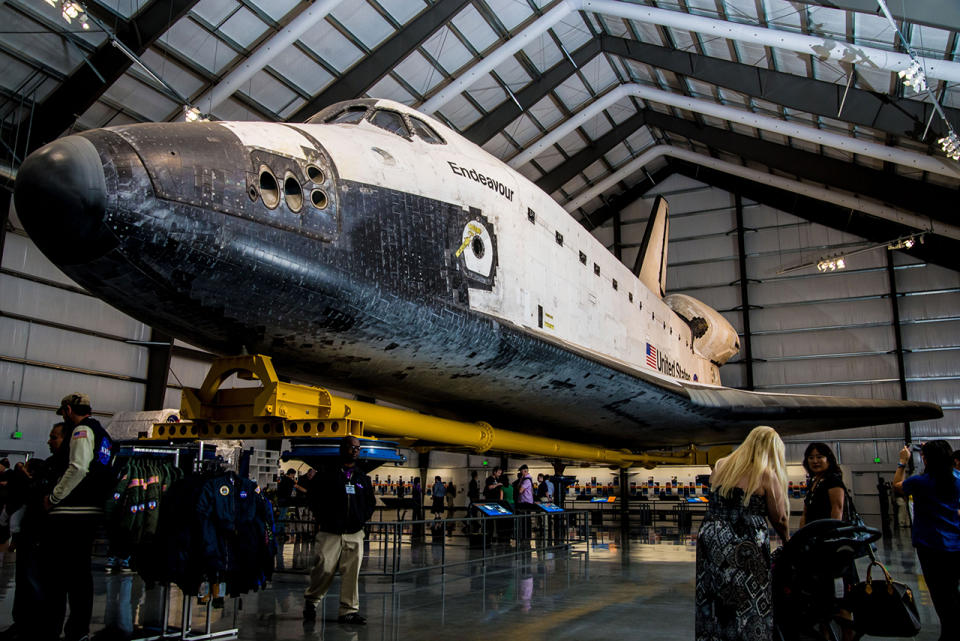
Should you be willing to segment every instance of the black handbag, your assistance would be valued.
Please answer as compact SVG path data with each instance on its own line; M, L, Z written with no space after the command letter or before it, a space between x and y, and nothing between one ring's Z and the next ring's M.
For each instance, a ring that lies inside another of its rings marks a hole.
M904 584L893 580L884 566L875 560L868 566L866 580L853 586L847 601L853 614L855 629L863 634L885 637L911 637L919 633L921 626L919 615L912 590ZM873 581L871 574L874 566L880 567L884 575L884 580Z

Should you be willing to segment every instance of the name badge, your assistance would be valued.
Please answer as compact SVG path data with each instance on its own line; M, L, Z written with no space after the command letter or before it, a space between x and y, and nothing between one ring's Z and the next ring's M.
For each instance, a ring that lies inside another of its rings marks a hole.
M345 484L345 490L348 495L354 495L355 493L355 486L352 484L347 483L349 484Z

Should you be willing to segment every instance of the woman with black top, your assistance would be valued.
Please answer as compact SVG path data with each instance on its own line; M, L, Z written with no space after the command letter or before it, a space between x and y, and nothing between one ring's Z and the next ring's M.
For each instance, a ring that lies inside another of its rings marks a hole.
M809 475L808 491L804 499L804 508L800 523L801 527L814 521L826 519L843 520L846 491L842 478L842 472L830 447L823 442L814 442L807 447L804 453L803 466ZM848 610L842 608L837 610L834 618L842 625L844 641L856 638L856 634L852 626L852 616ZM852 561L841 574L846 594L860 580L855 566ZM823 589L831 589L831 585Z
M809 476L808 491L804 499L804 508L800 523L800 527L813 521L825 519L842 519L845 499L845 487L842 480L842 473L835 456L829 446L824 443L814 442L807 447L804 454L803 465Z

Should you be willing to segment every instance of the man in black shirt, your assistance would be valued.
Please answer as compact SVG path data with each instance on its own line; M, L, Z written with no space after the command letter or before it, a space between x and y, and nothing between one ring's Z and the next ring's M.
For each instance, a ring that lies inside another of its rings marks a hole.
M503 493L502 489L503 485L501 478L502 469L498 467L493 469L492 475L486 479L483 492L485 501L496 502L502 501Z
M362 557L365 523L374 515L375 499L372 481L356 465L360 449L359 440L351 435L341 439L339 461L332 465L326 465L319 469L312 481L307 498L318 524L316 544L317 558L310 576L310 584L305 593L304 620L310 622L316 619L316 607L326 594L338 569L341 573L340 605L338 623L365 624L367 620L359 614L358 581Z

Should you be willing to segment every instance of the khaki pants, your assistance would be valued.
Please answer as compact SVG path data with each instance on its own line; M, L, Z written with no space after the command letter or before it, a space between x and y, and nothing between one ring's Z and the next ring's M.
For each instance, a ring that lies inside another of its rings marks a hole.
M359 612L359 602L358 581L363 552L364 531L341 535L318 531L316 536L317 556L310 577L310 584L304 594L305 600L316 604L323 599L331 584L335 574L339 570L341 577L339 616Z

